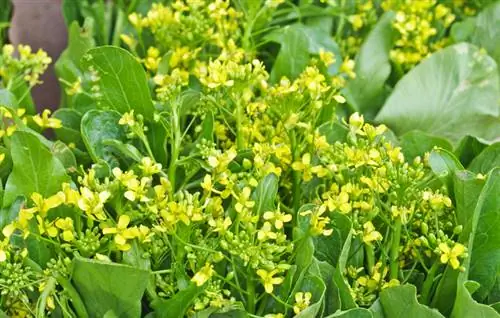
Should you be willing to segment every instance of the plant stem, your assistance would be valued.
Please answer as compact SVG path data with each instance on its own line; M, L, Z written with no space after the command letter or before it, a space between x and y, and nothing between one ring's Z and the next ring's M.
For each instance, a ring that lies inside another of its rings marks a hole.
M398 217L394 226L393 236L391 248L390 253L390 278L393 279L398 279L399 268L399 264L398 260L399 256L399 252L401 232L402 222L400 217Z
M300 207L301 185L301 176L299 171L293 171L292 174L293 179L292 196L292 208L295 213L297 213ZM290 134L291 143L293 156L293 161L300 160L298 151L297 147L297 143L295 131L292 131Z
M58 283L63 287L65 291L68 295L71 300L72 303L78 317L84 318L88 318L89 316L84 305L82 300L81 300L80 296L76 290L71 284L68 280L60 276L56 277Z
M47 282L44 289L39 298L36 315L36 317L45 317L45 310L47 302L47 298L51 295L50 294L54 289L56 284L56 280L54 277L50 277L47 281Z
M436 272L439 267L440 264L438 260L435 260L435 261L427 274L427 276L423 284L422 288L421 299L421 303L424 304L428 304L430 303L431 291L433 285Z
M247 278L247 286L248 296L247 311L251 313L255 313L255 305L256 307L255 298L255 285L253 281L253 276L249 271Z
M176 170L177 162L179 155L179 149L181 142L181 137L179 124L179 120L177 112L177 105L173 105L172 110L172 129L174 134L173 139L171 143L171 158L168 171L168 177L170 182L172 186L172 192L175 193L176 181Z
M237 102L236 109L236 113L237 133L237 149L240 150L244 148L244 141L242 131L242 115L243 117L242 110L242 106L240 102Z
M373 245L372 246L369 242L368 244L365 244L365 248L367 264L370 275L373 275L373 270L375 262L374 259L375 258L374 254L374 250Z

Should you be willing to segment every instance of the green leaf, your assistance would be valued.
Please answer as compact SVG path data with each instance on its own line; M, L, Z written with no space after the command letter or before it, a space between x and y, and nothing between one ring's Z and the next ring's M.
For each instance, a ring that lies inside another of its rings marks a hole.
M73 262L72 280L86 307L90 317L101 317L111 310L119 317L141 317L141 300L147 284L149 276L149 272L141 269L115 263L106 263L77 257Z
M0 88L0 106L5 106L10 108L17 109L18 107L18 103L15 95L13 94L8 90L4 88Z
M77 111L73 109L66 108L62 108L53 113L53 117L61 120L62 126L63 127L53 130L58 140L60 140L67 144L74 143L79 149L84 147L83 141L81 137L80 126L82 115Z
M333 232L330 236L320 236L314 237L315 252L315 256L318 260L327 262L333 266L339 266L339 260L352 227L352 223L348 217L340 213L331 213L331 221Z
M461 283L457 291L455 306L453 311L450 317L453 318L476 317L492 318L496 318L500 317L500 314L493 308L489 306L476 302L472 297L470 292L466 287L467 282Z
M118 160L112 152L112 148L104 143L105 140L126 140L126 133L122 125L118 124L121 115L115 111L91 110L83 116L81 124L81 132L83 140L92 159L97 162L101 159L105 160L112 168L118 165Z
M167 300L159 300L153 303L152 305L155 311L155 318L174 318L183 317L188 309L191 305L197 296L203 292L203 286L200 287L193 283L190 283L188 287L178 292L171 298Z
M456 156L464 166L468 166L472 161L486 146L486 145L480 142L477 138L470 136L465 136L460 142L454 152Z
M472 230L474 214L478 199L484 185L484 180L476 178L476 175L468 171L463 170L455 172L453 180L453 195L455 202L455 206L458 224L464 226L458 241L463 244L467 244ZM451 313L455 300L457 289L457 279L460 272L447 266L437 287L431 303L433 308L437 308L442 313L447 316Z
M431 152L435 146L452 152L452 146L446 139L438 137L433 136L420 131L411 131L401 136L400 140L400 144L403 153L407 161L412 161L415 157L419 156L423 156L427 152Z
M46 197L54 194L61 189L61 184L70 181L69 177L66 173L63 165L38 138L32 133L24 131L16 131L10 138L10 147L13 164L13 169L6 183L3 206L6 207L12 204L17 196L23 195L28 198L33 192L37 192Z
M453 178L455 171L464 170L464 168L455 156L451 152L444 149L438 149L433 150L430 154L429 159L429 164L435 175L443 181L450 193L453 191Z
M301 281L295 287L292 293L291 293L289 301L294 301L293 296L298 292L309 292L312 294L311 303L307 308L295 316L295 318L299 318L321 317L321 308L323 304L326 288L325 284L322 279L318 276L306 273Z
M106 139L102 141L102 144L108 146L113 149L118 153L123 155L125 158L129 158L135 161L136 162L140 162L143 156L139 150L134 146L130 144L114 139Z
M412 130L418 129L433 135L449 139L452 143L456 143L467 134L491 142L500 136L500 109L499 105L500 95L499 75L495 61L490 57L481 53L477 47L465 43L461 43L446 48L435 53L415 67L399 81L376 118L377 122L386 124L399 135Z
M167 152L166 147L168 136L168 131L162 123L162 122L153 122L149 126L150 129L146 132L146 136L147 136L149 144L155 157L156 161L160 163L165 167L167 166Z
M52 145L50 149L52 153L63 165L67 172L75 172L77 167L77 164L75 156L69 147L64 143L58 140L52 144Z
M344 311L340 311L326 317L327 318L372 318L373 316L369 309L362 308L355 308Z
M469 25L463 26L469 28L470 36L467 37L468 41L480 47L485 48L490 56L494 58L498 65L500 62L500 46L497 44L500 43L500 2L495 1L481 11L473 21L468 23L470 24L474 23L473 28Z
M487 174L491 170L496 167L500 167L500 142L491 145L484 149L471 163L468 168L470 170L477 173Z
M474 229L473 248L467 252L471 255L469 273L468 279L477 281L481 286L475 294L475 298L480 301L485 299L495 284L500 272L500 232L497 230L500 226L500 198L498 194L500 193L500 168L495 168L490 173L478 201L476 208L475 217L477 214L477 227Z
M353 106L355 110L364 114L367 119L373 119L382 105L387 94L385 87L385 83L391 72L391 66L389 53L394 45L394 31L392 24L395 14L392 12L386 12L379 20L362 45L356 58L355 70L356 78L349 81L343 92L349 104Z
M388 288L383 290L380 295L380 303L383 309L384 317L389 318L398 318L402 317L409 318L433 318L444 317L436 310L418 303L416 296L416 287L412 285L407 284Z
M309 61L309 53L307 49L309 42L305 33L301 28L294 28L290 26L287 26L281 30L279 43L282 45L273 65L270 76L270 80L272 83L276 83L284 76L290 79L295 79L306 67Z
M349 130L348 128L341 124L337 121L330 121L325 123L318 127L318 130L320 134L325 136L327 140L328 143L333 144L338 141L339 142L344 142L346 141Z
M275 211L275 203L276 197L278 190L278 178L275 174L271 173L263 178L259 183L254 191L252 195L252 200L255 201L254 211L255 215L260 215L268 211Z
M90 49L82 59L82 66L91 72L94 78L94 86L97 87L99 92L94 95L100 108L108 108L117 110L121 114L134 110L135 114L139 114L143 115L145 119L152 120L153 118L154 109L146 77L146 73L141 65L133 55L127 51L118 47L106 46Z

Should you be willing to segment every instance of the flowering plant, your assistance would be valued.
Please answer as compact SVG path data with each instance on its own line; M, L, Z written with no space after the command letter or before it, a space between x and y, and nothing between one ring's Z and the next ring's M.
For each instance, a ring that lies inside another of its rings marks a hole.
M499 135L490 129L498 120L498 95L498 74L494 57L468 43L451 45L450 28L466 39L479 29L499 4L488 6L470 21L465 18L482 7L434 1L363 1L354 7L345 1L297 4L284 1L243 2L186 0L165 4L157 1L145 12L131 12L120 38L127 50L116 46L96 46L91 23L71 26L69 47L57 63L65 105L52 116L47 112L26 119L16 105L3 102L2 114L16 124L2 136L10 160L5 177L0 224L0 307L7 316L118 317L223 317L400 317L403 313L427 317L497 316L497 276L490 274L500 263L495 256L500 247L495 230L500 206L496 197L500 186L496 143L484 148ZM470 121L484 122L486 127L474 127L459 114L442 125L460 125L446 131L435 124L433 102L448 98L449 106L464 109L471 104L436 93L405 104L404 89L419 90L414 81L435 75L438 89L469 98L483 94L480 105L469 108ZM24 59L27 49L21 46L19 59L12 58L11 46L5 46L0 65L2 83L8 83L11 73L23 74L29 86L46 65L42 52ZM450 67L460 84L428 72L437 63ZM57 141L49 141L33 128L53 128ZM366 56L372 51L385 69L379 72ZM421 131L409 131L422 119ZM397 83L389 97L387 87Z

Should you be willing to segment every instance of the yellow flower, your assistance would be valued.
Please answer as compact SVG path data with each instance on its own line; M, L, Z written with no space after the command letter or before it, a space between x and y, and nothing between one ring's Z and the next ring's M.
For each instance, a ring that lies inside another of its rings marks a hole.
M204 267L203 267L192 277L191 281L195 283L197 286L201 286L212 277L215 272L213 269L213 265L206 263Z
M302 171L303 173L303 179L304 181L308 181L312 179L311 162L311 156L308 152L302 156L302 160L301 161L297 161L292 164L292 169L298 171Z
M137 235L137 228L128 228L130 221L130 217L127 215L121 215L118 220L118 223L116 227L105 227L102 231L104 235L115 234L114 241L118 248L122 251L126 251L130 249L131 245L127 243L127 240L134 239Z
M124 197L128 199L130 201L134 201L138 200L141 202L146 202L150 201L150 199L147 195L147 187L151 182L151 178L146 177L142 177L140 181L136 179L131 179L127 184L127 186L128 190L124 193Z
M360 113L354 112L349 118L349 124L351 128L351 130L355 133L361 133L361 129L363 128L364 122L364 116L359 114Z
M74 240L73 228L73 220L69 217L67 217L63 219L57 219L55 223L56 227L63 231L62 236L63 240L67 242L70 242Z
M139 166L145 176L151 176L160 172L162 167L163 166L159 163L154 162L151 158L147 157L145 157L141 159L141 163Z
M202 183L200 184L203 189L208 192L211 192L213 187L211 175L205 175L205 176Z
M329 51L326 51L322 48L320 48L319 55L320 59L327 67L336 62L335 57L333 53Z
M301 292L297 292L295 295L295 303L293 307L295 314L299 314L302 311L309 307L312 297L312 294L309 292L304 292L306 293Z
M277 212L268 211L263 214L263 218L266 220L270 220L274 221L274 224L277 230L283 228L284 223L290 222L292 219L292 215L283 213L278 210Z
M6 261L8 256L10 244L9 240L7 237L0 241L0 263Z
M125 125L131 127L135 126L136 123L134 115L134 110L129 111L131 112L127 112L123 114L118 123L120 124L118 125Z
M240 213L245 209L253 208L255 204L255 202L250 200L251 192L251 191L250 187L245 187L240 194L237 199L237 203L235 205L235 210Z
M362 28L364 24L363 20L361 15L357 14L358 15L352 15L348 17L348 20L352 25L354 29L354 30L358 30Z
M34 192L31 196L31 198L35 206L35 211L38 211L40 213L41 217L45 217L46 216L48 211L59 206L65 202L65 196L63 192L59 192L56 194L44 199L41 194Z
M41 128L43 129L48 128L52 128L56 129L62 127L62 121L56 118L49 118L51 111L48 109L46 109L43 111L41 116L38 114L32 117L33 121Z
M439 246L439 250L441 251L441 255L440 259L441 263L445 264L448 263L452 266L453 270L459 268L460 264L459 259L458 261L459 256L460 258L465 257L466 251L466 247L463 245L459 243L455 243L451 250L447 243L440 243Z
M39 234L42 235L46 233L50 237L55 238L53 237L57 237L58 233L58 229L54 226L54 222L51 222L45 221L41 216L37 215L36 218L38 222L38 226Z
M363 235L363 241L368 244L369 244L374 241L382 240L382 236L377 230L376 232L375 228L370 220L363 225L364 230Z
M108 200L111 195L108 191L104 191L97 193L98 192L93 192L89 189L83 186L80 191L81 191L81 196L78 202L78 207L92 217L95 217L100 220L106 220L106 216L104 212L104 203Z
M77 205L80 197L80 195L78 191L72 188L71 187L69 183L64 183L62 186L62 193L64 194L65 200L65 204L70 205Z
M278 273L278 270L273 270L269 272L263 269L258 269L256 274L260 277L265 289L266 293L272 293L274 288L273 284L274 285L278 285L282 283L284 279L281 277L272 277Z
M260 230L258 231L257 236L257 237L259 241L263 241L269 239L276 239L277 237L277 233L275 233L272 231L272 227L270 222L265 222Z

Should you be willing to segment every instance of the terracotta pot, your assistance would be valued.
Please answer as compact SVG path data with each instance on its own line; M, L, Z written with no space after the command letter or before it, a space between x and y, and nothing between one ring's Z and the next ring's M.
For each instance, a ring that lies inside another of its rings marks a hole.
M32 92L36 104L38 109L48 108L55 109L58 107L60 95L58 82L54 72L53 65L66 46L67 40L67 31L61 11L61 4L62 0L12 0L14 8L11 26L9 32L9 39L12 44L29 44L34 51L42 47L51 57L53 62L47 71L42 77L44 83L34 88Z

